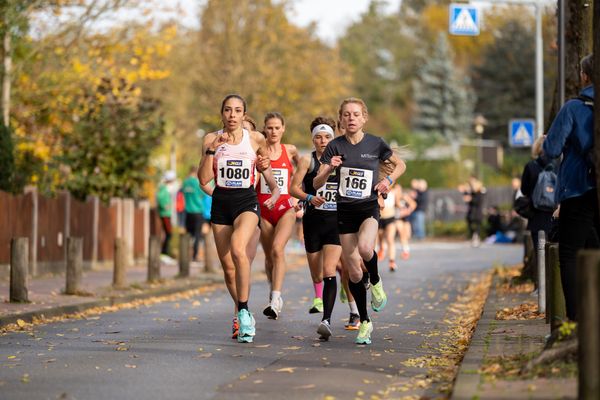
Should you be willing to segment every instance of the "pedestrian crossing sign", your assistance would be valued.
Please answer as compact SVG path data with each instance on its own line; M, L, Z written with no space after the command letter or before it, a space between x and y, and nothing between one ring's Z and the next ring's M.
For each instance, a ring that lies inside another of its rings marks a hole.
M509 143L511 147L528 147L532 145L534 141L535 135L535 121L531 119L512 119L509 123Z
M475 6L467 4L450 4L449 9L449 34L456 35L477 36L480 32L480 16L479 9Z

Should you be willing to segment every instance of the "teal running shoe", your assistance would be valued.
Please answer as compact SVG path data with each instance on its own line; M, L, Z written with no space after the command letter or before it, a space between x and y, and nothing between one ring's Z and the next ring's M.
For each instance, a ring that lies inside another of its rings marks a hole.
M371 286L371 306L374 312L378 312L382 310L386 306L387 302L387 297L384 291L381 279L377 284Z
M371 321L363 321L360 326L358 335L357 336L355 340L356 345L357 344L368 345L372 343L371 340L371 334L373 330L373 326Z
M255 335L255 322L254 318L250 312L245 309L243 309L238 312L239 330L238 334L237 339L239 343L252 343Z

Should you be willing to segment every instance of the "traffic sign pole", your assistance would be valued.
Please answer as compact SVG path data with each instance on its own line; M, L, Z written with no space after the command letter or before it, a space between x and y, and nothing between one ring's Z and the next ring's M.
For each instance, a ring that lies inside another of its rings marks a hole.
M477 3L496 4L500 3L513 4L530 5L535 7L536 27L536 37L535 44L536 48L535 53L536 75L536 136L538 137L543 135L544 129L544 107L543 100L544 96L543 81L543 59L542 16L543 9L541 0L472 0L471 3ZM470 3L466 3L462 5L469 4Z

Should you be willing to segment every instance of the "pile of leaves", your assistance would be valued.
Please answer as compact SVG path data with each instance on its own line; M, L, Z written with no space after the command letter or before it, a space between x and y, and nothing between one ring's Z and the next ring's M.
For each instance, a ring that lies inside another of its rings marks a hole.
M545 313L539 313L538 306L536 303L526 302L511 308L505 308L496 312L495 320L521 320L544 319L545 317Z
M480 316L491 285L492 273L485 273L474 276L470 281L462 294L457 297L456 301L448 306L446 316L443 321L445 329L438 333L422 336L440 336L439 342L427 346L431 353L427 355L406 360L401 364L406 367L414 367L426 369L427 373L414 375L408 382L388 387L387 394L425 389L435 387L442 395L449 395L459 366L468 348L472 336ZM418 396L405 396L401 399L422 398Z

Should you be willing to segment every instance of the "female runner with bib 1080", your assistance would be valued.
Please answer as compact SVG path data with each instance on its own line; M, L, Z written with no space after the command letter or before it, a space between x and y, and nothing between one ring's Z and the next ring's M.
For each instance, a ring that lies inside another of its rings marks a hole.
M377 237L379 215L378 194L386 194L392 185L405 170L406 166L393 152L382 138L363 132L363 128L368 118L367 106L360 98L350 98L343 101L339 110L339 119L347 134L336 138L329 143L321 159L321 167L313 182L314 187L322 187L335 169L338 186L337 209L343 264L349 271L349 286L357 305L361 322L358 335L355 341L358 344L370 344L373 327L367 311L367 295L365 286L362 281L361 257L367 269L371 285L371 306L374 311L381 311L388 301L377 268L377 255L374 250ZM378 173L381 162L393 166L392 172L379 181Z
M265 115L264 122L264 134L266 138L267 152L271 161L271 168L281 194L277 202L271 210L261 206L261 241L265 254L265 270L271 286L269 303L262 313L272 319L277 319L282 311L283 301L281 294L286 269L285 252L285 247L291 236L294 227L296 211L289 190L293 169L292 160L297 166L299 159L298 151L295 146L281 143L282 138L285 131L285 122L283 116L277 112L270 112ZM257 196L260 203L270 197L271 193L264 180L260 179Z
M260 207L254 187L257 158L267 157L266 144L264 137L260 133L243 129L242 124L246 109L246 101L239 95L227 95L221 104L221 115L224 126L223 130L205 135L203 146L204 153L200 162L199 177L202 185L207 185L213 178L216 184L213 194L211 213L211 221L219 258L223 267L228 289L236 305L239 325L238 342L252 342L255 335L255 321L248 308L248 302L250 287L250 265L246 250L248 244L259 222L260 214ZM268 166L262 173L273 194L261 204L271 210L279 197L279 190L271 170ZM235 278L235 285L230 281Z

